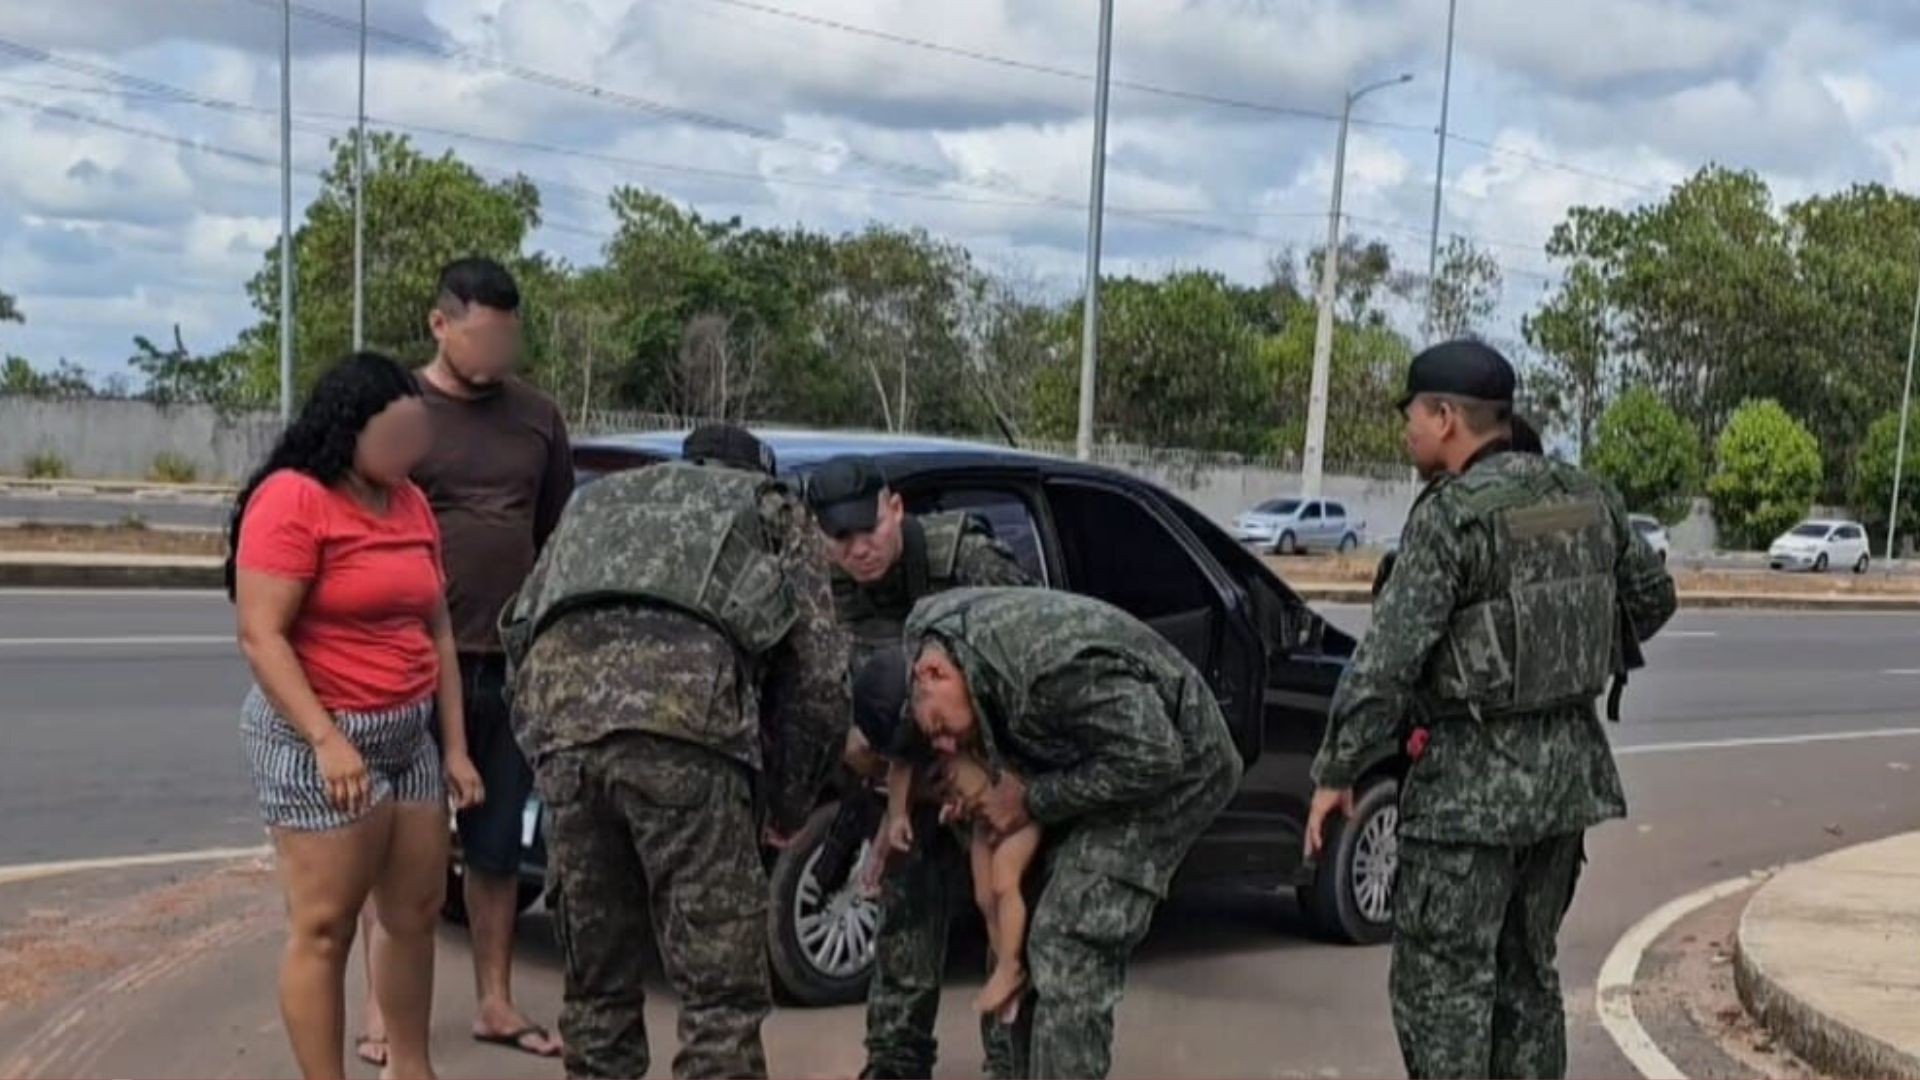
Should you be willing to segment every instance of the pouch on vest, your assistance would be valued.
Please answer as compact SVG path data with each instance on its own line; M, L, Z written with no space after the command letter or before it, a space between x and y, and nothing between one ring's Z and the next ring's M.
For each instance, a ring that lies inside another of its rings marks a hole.
M1605 504L1589 496L1498 509L1487 517L1493 536L1496 571L1505 577L1503 594L1461 610L1455 617L1434 665L1435 686L1442 698L1464 701L1483 716L1542 710L1595 699L1603 690L1614 665L1615 602L1614 549Z

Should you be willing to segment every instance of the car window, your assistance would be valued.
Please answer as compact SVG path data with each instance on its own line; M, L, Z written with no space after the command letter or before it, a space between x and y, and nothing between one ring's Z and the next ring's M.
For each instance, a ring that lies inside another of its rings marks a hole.
M1328 518L1343 518L1347 515L1343 504L1337 503L1327 503L1325 506L1325 513Z
M1848 540L1857 540L1863 538L1863 533L1858 527L1852 526L1845 526L1840 531L1840 538Z
M1114 604L1147 621L1214 608L1219 603L1213 587L1176 535L1131 494L1102 486L1057 480L1046 489L1065 564L1066 587Z
M920 489L908 488L904 497L912 513L923 514L950 511L964 511L985 522L999 541L1008 547L1019 563L1034 580L1044 583L1049 582L1034 515L1024 496L1017 491L986 487L941 487L936 486Z
M1825 538L1831 533L1831 527L1823 525L1804 524L1795 528L1790 535L1797 537L1819 539Z
M1260 504L1256 508L1256 512L1266 514L1284 515L1293 513L1299 506L1299 499L1275 499Z
M1658 522L1645 519L1633 519L1631 523L1634 529L1642 535L1653 535L1661 529Z
M1301 520L1317 520L1321 518L1321 505L1318 503L1309 503L1300 515Z

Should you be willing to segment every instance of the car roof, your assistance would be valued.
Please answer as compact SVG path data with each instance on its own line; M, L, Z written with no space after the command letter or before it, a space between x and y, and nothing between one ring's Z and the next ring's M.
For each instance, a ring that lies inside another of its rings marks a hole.
M805 471L833 457L851 453L892 459L909 458L963 458L970 463L1000 462L1030 466L1045 462L1057 465L1079 465L1066 459L1013 448L958 439L916 435L757 428L752 432L773 450L782 471ZM576 440L574 445L582 449L638 452L665 458L679 458L687 429L598 436Z
M1843 526L1855 525L1859 523L1846 519L1808 519L1801 522L1796 528L1806 526L1819 526L1832 528Z

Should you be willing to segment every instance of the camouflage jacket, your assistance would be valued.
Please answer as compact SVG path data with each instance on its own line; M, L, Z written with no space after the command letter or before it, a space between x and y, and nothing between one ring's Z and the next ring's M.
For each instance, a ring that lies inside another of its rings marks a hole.
M1457 612L1497 597L1502 581L1500 541L1470 509L1471 498L1495 485L1529 483L1543 470L1559 470L1569 484L1585 484L1602 503L1612 538L1615 597L1643 641L1671 617L1677 603L1671 577L1628 523L1624 505L1612 491L1568 466L1531 455L1497 452L1476 462L1459 478L1444 480L1410 514L1398 561L1374 605L1371 628L1336 690L1325 735L1312 771L1316 785L1335 788L1351 786L1369 753L1403 734L1404 718L1419 711L1435 717L1425 751L1410 771L1402 797L1400 827L1405 836L1436 841L1519 844L1580 830L1625 813L1624 795L1602 723L1592 701L1480 719L1438 701L1435 654L1449 639Z
M799 618L780 644L758 662L749 662L717 628L689 615L644 604L622 603L580 608L561 615L533 640L513 677L516 736L531 760L559 750L589 744L619 731L637 731L677 738L712 749L762 774L761 795L775 824L787 831L801 824L844 740L851 709L845 636L835 622L824 545L803 503L782 488L762 497L761 516L793 595Z
M953 512L916 518L926 540L921 557L930 561L923 576L926 596L958 587L1025 586L1033 583L1011 552L970 516ZM899 643L908 617L917 599L905 563L914 553L903 550L902 558L881 580L863 586L837 567L834 571L833 587L837 616L852 635L850 660L855 671L878 649Z
M1054 858L1123 879L1162 896L1183 854L1237 787L1243 766L1224 718L1204 678L1164 638L1131 616L1098 600L1050 589L956 589L917 604L905 630L910 649L930 638L942 643L966 674L989 767L1015 771L1026 783L1029 813L1045 827L1063 827Z

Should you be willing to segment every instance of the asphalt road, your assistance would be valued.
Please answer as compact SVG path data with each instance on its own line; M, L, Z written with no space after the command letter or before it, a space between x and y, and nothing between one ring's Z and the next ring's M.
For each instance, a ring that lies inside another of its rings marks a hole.
M1630 1076L1630 1067L1597 1024L1591 989L1602 959L1628 927L1668 899L1727 878L1910 827L1920 820L1920 734L1911 702L1920 688L1920 617L1729 613L1684 613L1649 650L1650 668L1633 681L1617 736L1633 817L1596 830L1589 842L1590 864L1562 940L1562 970L1571 1003L1574 1073ZM0 864L258 842L260 833L233 729L247 676L231 645L230 612L213 596L0 594L0 838ZM1400 1072L1384 998L1387 951L1332 947L1305 938L1290 900L1259 896L1189 896L1169 905L1137 962L1120 1020L1117 1075L1394 1075ZM843 1068L860 1035L859 1009L776 1014L768 1038L783 1072L821 1076ZM270 1072L288 1071L258 986L243 978L220 999L194 998L195 1017L248 1019ZM555 956L537 916L526 922L525 997L546 1019L557 1005ZM965 1075L977 1065L967 1032L966 981L959 970L943 1016L944 1074ZM459 938L443 951L441 1027L455 1044L466 1013ZM541 1062L489 1057L488 1073L553 1075ZM1359 630L1366 612L1330 608L1335 622ZM655 1037L666 1039L672 1021L651 1010ZM269 979L272 948L267 942L254 964Z

